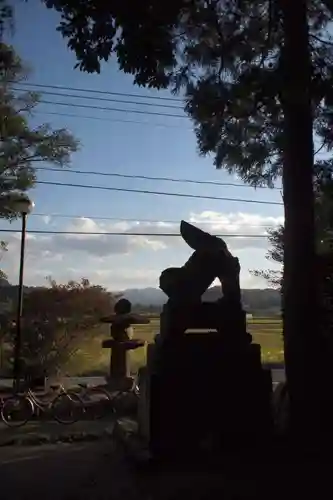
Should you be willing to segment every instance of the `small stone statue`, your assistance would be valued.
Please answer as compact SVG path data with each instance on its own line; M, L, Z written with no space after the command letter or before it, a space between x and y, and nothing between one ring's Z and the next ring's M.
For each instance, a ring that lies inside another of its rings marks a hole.
M129 314L131 311L131 302L128 300L124 298L122 298L115 304L114 309L115 314L119 315L124 314Z
M130 379L130 365L128 357L128 352L132 350L136 349L145 345L144 341L137 339L131 339L128 333L132 324L146 324L150 322L149 318L131 312L131 302L124 298L118 301L114 307L114 313L107 317L101 318L101 322L107 323L111 323L111 339L104 340L102 343L103 348L111 349L110 366L110 374L109 381L113 381L116 386L122 387L127 384Z
M115 304L114 309L114 314L107 317L101 319L102 322L109 323L111 324L111 336L114 340L122 342L126 341L131 340L128 334L129 329L132 324L144 324L149 323L149 319L143 316L131 312L132 305L130 301L124 298L122 298Z

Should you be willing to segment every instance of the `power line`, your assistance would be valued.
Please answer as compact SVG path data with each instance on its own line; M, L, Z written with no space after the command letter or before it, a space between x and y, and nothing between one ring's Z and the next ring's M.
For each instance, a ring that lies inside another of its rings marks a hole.
M39 100L39 103L56 105L67 106L77 108L93 109L97 110L108 111L131 113L147 115L158 116L177 118L186 119L186 115L180 115L169 113L163 113L151 111L144 111L140 110L126 109L107 107L98 106L85 104L70 103L55 101L50 101L42 99L43 100Z
M169 220L147 219L129 218L113 217L103 216L68 214L46 213L34 212L30 214L30 217L36 216L41 217L47 217L69 219L78 219L85 218L93 220L102 220L124 222L148 223L180 224L180 219L176 220ZM217 220L211 219L213 220L207 220L197 221L190 220L190 224L214 224L221 223L221 220L215 219ZM268 229L272 229L276 227L275 225L263 224L245 224L249 227L260 227ZM223 223L224 226L233 226L236 224L231 222L229 223Z
M169 128L180 129L189 131L193 131L193 128L161 123L155 122L147 122L129 119L111 118L92 116L59 112L45 111L38 110L34 110L33 113L36 114L43 114L74 118L94 120L100 121L120 123L128 123L142 125L147 125L157 127Z
M122 100L118 99L108 98L89 96L84 96L76 94L70 94L63 92L62 93L43 90L39 93L52 96L65 97L80 99L93 100L108 102L113 102L123 104L131 104L145 106L149 106L167 108L182 110L184 108L181 106L174 105L168 104L160 104L150 103L135 101ZM14 91L24 92L24 89L16 88L12 87Z
M27 230L27 233L36 234L45 234L68 235L75 235L98 236L143 236L166 237L181 237L181 235L176 233L165 233L143 232L88 232L78 231L36 230ZM215 236L223 238L231 237L234 238L267 238L267 235L259 234L255 235L237 234L216 234ZM20 233L20 230L10 229L0 229L0 232L5 233Z
M67 187L74 187L84 189L91 189L111 191L135 193L177 197L199 199L213 200L259 204L268 205L277 205L281 206L284 204L281 202L277 202L265 200L257 200L249 199L233 198L221 197L204 195L200 195L181 193L176 193L159 191L143 190L138 189L122 188L103 186L88 185L82 184L69 183L65 183L49 181L36 181L36 184L49 185Z
M45 88L63 90L67 91L71 91L91 93L103 95L110 95L128 97L138 98L151 99L161 101L166 101L183 102L183 100L179 98L166 97L160 96L154 96L135 94L119 92L104 91L96 89L89 89L73 87L57 85L43 84L24 82L19 83L13 82L16 85L23 85L29 87Z
M203 185L213 185L227 187L252 188L252 186L244 184L230 183L215 181L196 180L183 178L161 177L129 174L125 174L114 172L89 171L73 169L69 169L46 167L35 167L36 170L45 171L50 171L66 173L71 173L83 175L92 175L123 178L143 180L161 181L168 182L185 183ZM269 189L280 190L280 188L269 188L266 186L258 186L258 188L263 189Z

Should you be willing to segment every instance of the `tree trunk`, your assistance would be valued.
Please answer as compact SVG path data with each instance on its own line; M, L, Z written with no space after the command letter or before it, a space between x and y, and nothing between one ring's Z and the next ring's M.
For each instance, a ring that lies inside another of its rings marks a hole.
M308 39L307 0L279 0L284 29L284 44L281 63L283 77L281 95L285 124L284 160L283 167L283 190L285 213L285 229L283 295L284 334L286 371L290 397L291 413L291 423L293 430L309 432L309 423L314 424L312 409L318 411L317 400L317 383L320 378L317 368L320 363L316 333L318 308L315 272L316 262L313 175L313 123L310 86L311 72L311 63Z

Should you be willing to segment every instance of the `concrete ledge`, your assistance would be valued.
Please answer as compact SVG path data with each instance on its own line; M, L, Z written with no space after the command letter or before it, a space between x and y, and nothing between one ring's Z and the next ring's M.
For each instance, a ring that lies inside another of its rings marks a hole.
M0 433L0 447L13 446L31 446L47 444L85 442L108 439L112 438L115 426L115 422L101 422L79 422L70 426L62 426L56 423L50 423L42 424L29 422L26 426L17 429L3 428Z
M69 435L59 436L49 436L41 434L41 435L30 436L13 438L3 442L0 444L0 448L4 447L13 446L37 446L47 444L67 443L88 442L100 440L111 439L112 437L112 433L106 431L102 433L81 433Z

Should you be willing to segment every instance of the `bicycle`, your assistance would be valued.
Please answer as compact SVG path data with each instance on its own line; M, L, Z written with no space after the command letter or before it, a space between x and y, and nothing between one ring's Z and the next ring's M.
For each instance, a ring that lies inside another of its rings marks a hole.
M138 376L136 375L133 379L132 384L129 389L125 390L120 390L112 392L112 403L114 408L114 412L120 414L127 413L128 409L128 399L126 405L126 400L128 396L133 397L133 401L132 405L136 408L140 394Z
M106 387L96 386L90 386L85 383L79 383L78 385L82 391L78 393L84 404L85 414L89 417L90 416L95 420L100 419L108 415L114 416L117 413L121 413L121 404L126 396L129 394L134 394L137 398L139 395L139 388L136 377L135 379L134 377L132 386L128 390L120 391L114 391L110 392Z
M70 393L61 385L59 386L50 386L51 390L57 391L56 395L50 399L40 399L30 388L22 394L17 394L10 397L3 401L1 408L1 419L8 427L20 427L24 425L35 416L41 413L50 412L54 420L63 425L69 425L77 422L80 418L84 409L84 405L82 400L78 394Z
M110 393L106 388L99 386L90 386L85 383L79 383L78 385L80 389L79 396L82 400L85 413L88 419L90 416L93 420L97 420L102 418L109 414L115 414L115 409L112 400L113 399Z

